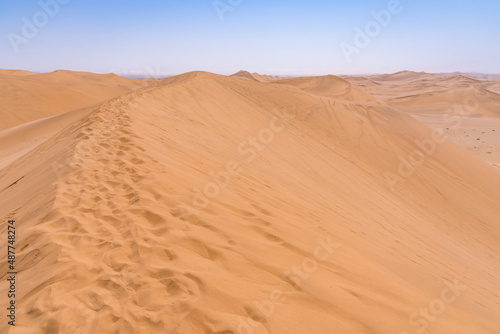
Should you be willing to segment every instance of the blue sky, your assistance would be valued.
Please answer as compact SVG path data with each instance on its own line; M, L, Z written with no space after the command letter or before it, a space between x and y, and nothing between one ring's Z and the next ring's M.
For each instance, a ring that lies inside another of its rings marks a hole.
M152 73L159 76L201 70L229 74L241 69L263 73L299 75L388 73L403 70L435 72L469 72L500 73L500 0L461 1L399 0L328 1L192 0L3 0L0 4L0 68L45 72L62 69L131 75ZM390 13L377 21L372 13Z

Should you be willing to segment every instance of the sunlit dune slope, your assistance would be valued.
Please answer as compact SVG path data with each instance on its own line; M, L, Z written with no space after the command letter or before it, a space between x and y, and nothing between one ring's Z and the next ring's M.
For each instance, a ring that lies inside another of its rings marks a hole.
M418 73L405 71L393 74L363 77L346 77L347 80L366 90L378 98L388 103L403 112L419 114L448 114L463 115L457 111L462 106L467 108L467 115L474 117L483 117L500 118L500 87L498 82L486 80L479 80L462 75L453 75Z
M0 69L0 77L11 76L28 76L35 75L36 73L28 71L22 70L6 70Z
M400 71L400 72L389 74L382 74L378 75L370 76L371 79L378 81L393 81L410 80L421 79L429 76L433 76L436 74L429 74L424 72L404 71Z
M345 77L348 81L368 91L379 99L392 106L396 111L409 114L428 126L435 129L442 129L447 137L494 166L500 167L500 132L499 127L500 117L500 86L493 75L478 75L471 77L460 74L419 74L406 71L389 75L361 77Z
M65 127L73 123L92 112L95 108L90 107L80 109L20 125L6 130L0 131L0 152L2 152L0 159L0 168L20 157L43 143Z
M313 77L300 77L283 79L278 81L277 83L291 85L313 94L339 99L353 101L374 103L378 102L376 98L348 81L336 76L330 75L325 76Z
M268 75L256 73L250 73L250 72L242 70L230 76L233 77L248 79L253 81L266 82L271 82L275 81L280 80L280 78L275 76Z
M465 107L468 116L475 117L483 117L500 118L500 95L483 88L470 86L465 88L459 87L451 89L443 89L431 92L424 92L393 99L389 102L395 106L402 107L404 111L417 114L427 113L442 114L446 113L459 115Z
M19 325L10 329L1 321L0 332L19 333L382 333L413 333L423 329L433 333L488 334L500 332L500 261L497 255L500 250L500 176L495 169L412 119L382 103L353 100L363 91L336 77L271 84L198 72L165 79L160 85L114 98L62 127L59 131L0 170L0 217L16 216L18 231ZM420 164L404 163L418 156L421 151ZM2 277L1 292L8 284ZM1 263L2 272L6 272L6 262Z
M103 101L122 94L127 93L135 89L146 87L151 83L147 80L130 79L111 74L98 74L82 72L60 71L39 74L25 71L5 70L0 70L0 95L1 115L0 130L5 129L28 122L56 115Z

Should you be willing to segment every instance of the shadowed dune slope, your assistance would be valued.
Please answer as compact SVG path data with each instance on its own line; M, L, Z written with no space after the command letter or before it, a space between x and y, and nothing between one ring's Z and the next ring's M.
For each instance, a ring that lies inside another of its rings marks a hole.
M82 72L60 71L39 74L25 71L7 70L0 70L0 96L1 114L0 131L14 126L63 113L97 103L148 85L149 80L141 80L124 78L114 74L98 74Z
M160 85L115 98L61 128L57 133L0 170L0 215L4 223L10 214L16 217L18 231L19 324L8 333L351 333L412 333L424 327L431 333L483 334L500 332L500 261L497 255L500 250L500 176L495 169L449 141L432 145L433 132L413 119L382 104L369 104L348 100L344 89L338 91L345 99L332 98L319 88L302 91L288 84L267 84L195 71L163 80ZM421 164L391 187L386 178L389 173L397 174L401 161L420 149L428 152ZM430 320L418 312L440 307ZM5 277L1 277L1 292L7 288ZM7 332L6 322L0 322L0 332ZM6 261L0 265L5 273Z

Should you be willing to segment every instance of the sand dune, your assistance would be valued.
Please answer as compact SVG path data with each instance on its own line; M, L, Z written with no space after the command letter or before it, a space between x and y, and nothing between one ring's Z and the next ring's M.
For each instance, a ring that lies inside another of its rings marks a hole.
M344 100L361 102L378 103L376 98L357 86L339 77L331 75L326 76L314 77L302 77L283 79L278 81L277 83L291 85L299 88L300 89L313 94Z
M148 85L150 81L124 78L113 74L98 74L82 72L60 71L39 74L25 71L9 70L0 70L0 105L2 105L0 130L5 129L28 122L56 115L97 103Z
M498 135L498 120L500 116L500 84L496 81L494 76L476 75L471 77L461 74L426 74L406 71L389 75L361 77L344 77L349 81L365 89L400 112L409 114L433 129L442 129L447 137L493 165L500 166L500 141Z
M428 77L430 74L424 72L404 71L400 71L400 72L389 74L376 75L371 77L373 80L380 81L394 81L411 80L420 79L424 77Z
M40 120L31 122L4 130L0 132L0 152L2 152L0 159L0 168L6 165L10 162L30 151L53 136L59 131L86 115L95 108L90 107L75 110L67 113L50 117Z
M35 75L36 73L28 71L22 70L0 70L0 77L17 76L28 76Z
M434 115L430 114L426 115L419 114L415 114L414 117L421 122L434 129L441 129L447 137L468 150L485 161L496 167L500 167L500 119L496 118L482 118L463 116L447 116L443 119L443 115Z
M301 78L269 83L197 72L164 79L158 86L131 92L89 109L27 125L48 137L35 146L19 127L0 134L14 143L26 141L26 146L0 170L0 216L15 216L20 231L18 261L19 276L18 325L8 333L384 333L406 334L420 331L460 334L500 333L500 261L497 255L500 250L500 172L408 116L339 77ZM0 159L12 157L13 151L8 144L0 147ZM416 165L400 165L420 155L424 158ZM5 322L0 322L0 332L8 332ZM7 285L3 277L0 286L3 292Z
M247 71L242 70L232 75L231 76L231 77L235 77L247 79L254 81L265 82L271 82L276 81L281 79L280 77L262 74L256 73L251 73Z
M405 112L424 114L430 113L441 114L453 112L455 105L464 105L475 112L470 116L481 117L499 117L500 96L496 91L498 83L494 81L481 81L461 75L452 75L417 73L406 71L394 74L364 77L346 77L347 80L366 90L375 96Z

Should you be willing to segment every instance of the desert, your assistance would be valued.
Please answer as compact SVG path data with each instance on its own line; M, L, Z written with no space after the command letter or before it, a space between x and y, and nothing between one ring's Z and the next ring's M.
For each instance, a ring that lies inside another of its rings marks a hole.
M267 82L200 72L192 72L160 80L152 87L143 87L96 104L2 130L1 217L14 217L21 233L17 243L18 294L17 313L20 320L9 332L147 333L295 333L311 332L402 333L427 327L439 333L492 333L498 330L498 258L492 255L499 251L500 174L491 161L480 159L474 149L428 127L408 110L399 111L379 89L373 94L338 76L310 77ZM426 142L436 137L435 145L409 176L398 172L399 161L422 149L417 142ZM108 82L111 92L123 80L115 76ZM76 81L82 73L65 73ZM387 172L398 178L393 185ZM490 155L497 162L498 150ZM474 127L486 130L479 121ZM28 113L27 120L38 117ZM435 126L444 126L437 118ZM499 143L494 136L489 143Z
M498 41L500 3L489 0L470 2L388 0L285 2L227 0L205 1L100 1L41 0L0 3L0 333L25 334L500 334L500 47Z

